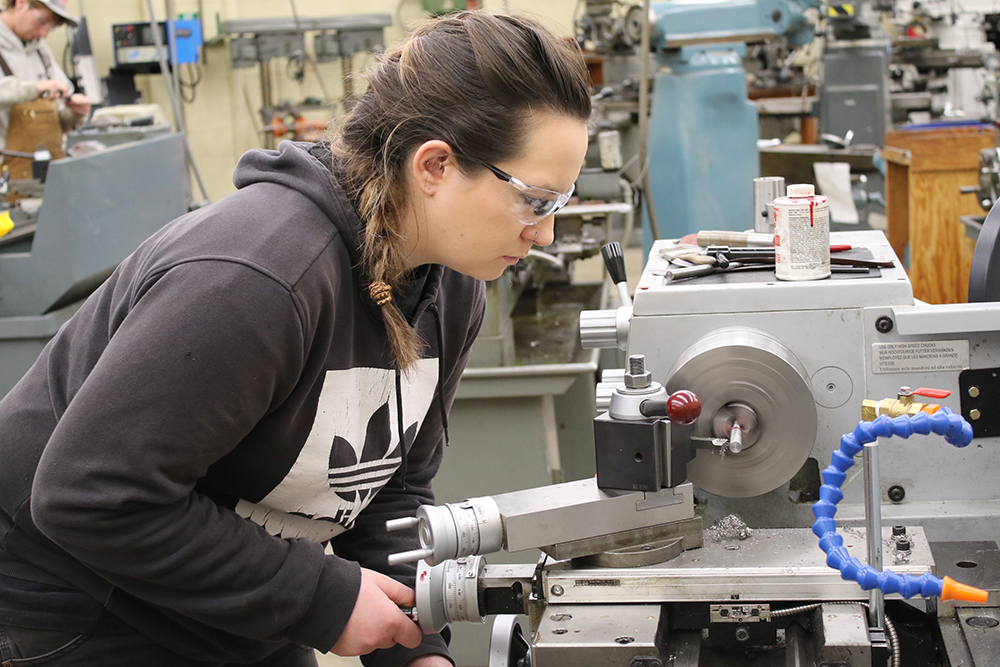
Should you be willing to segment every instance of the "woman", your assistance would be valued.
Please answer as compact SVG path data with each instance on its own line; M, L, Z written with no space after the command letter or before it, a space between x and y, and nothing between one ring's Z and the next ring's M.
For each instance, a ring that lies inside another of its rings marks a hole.
M415 532L386 533L384 520L409 515L433 498L430 487L447 435L446 415L483 315L483 284L553 237L553 213L567 201L585 154L590 106L587 74L579 54L530 19L471 12L433 21L383 58L369 75L369 86L328 144L282 144L278 151L250 151L235 170L236 193L170 224L131 255L53 339L30 371L0 404L0 649L5 659L53 652L45 665L315 664L313 649L366 657L368 665L450 666L443 638L424 635L397 607L413 604L413 566L388 567L386 555L417 547Z

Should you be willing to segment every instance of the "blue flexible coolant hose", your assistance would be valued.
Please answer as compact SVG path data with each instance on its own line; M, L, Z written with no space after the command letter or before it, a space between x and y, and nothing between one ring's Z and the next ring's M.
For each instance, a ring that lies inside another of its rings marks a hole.
M835 516L837 503L844 497L841 487L846 478L846 471L854 465L854 456L861 452L865 444L874 442L880 437L898 436L907 438L914 433L926 435L932 432L943 436L948 443L958 447L965 447L971 442L973 435L971 424L947 408L943 407L934 414L920 413L912 417L904 416L893 418L883 415L871 422L861 421L853 432L842 436L840 448L833 452L831 463L822 473L824 483L820 489L820 500L812 506L816 520L812 528L826 557L827 565L840 571L843 579L857 581L864 590L879 589L885 594L899 593L906 599L918 594L923 597L941 596L946 582L929 573L917 577L906 574L898 574L888 570L881 572L851 556L843 545L843 537L836 532Z

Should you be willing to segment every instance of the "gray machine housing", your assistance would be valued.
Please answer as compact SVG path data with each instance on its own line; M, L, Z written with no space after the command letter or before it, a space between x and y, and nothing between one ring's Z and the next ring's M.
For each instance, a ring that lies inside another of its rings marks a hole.
M418 614L432 620L477 621L496 614L489 665L515 665L530 657L532 667L997 665L1000 628L994 594L1000 590L995 436L984 432L963 450L937 437L884 438L851 470L880 481L849 477L838 507L838 533L852 556L899 574L948 576L991 593L987 604L919 599L902 602L898 593L869 592L828 565L811 526L815 489L805 472L826 467L842 436L862 420L862 400L896 398L903 386L937 388L953 392L933 401L962 413L976 427L996 401L990 384L973 385L961 379L970 372L997 375L1000 303L929 305L914 301L909 280L881 231L831 233L831 241L891 265L865 274L835 275L826 281L779 282L772 271L720 274L689 281L664 281L670 242L657 242L635 290L633 308L593 319L593 340L628 345L629 360L644 356L644 370L668 392L694 389L703 407L695 432L716 421L710 393L692 387L673 386L688 362L717 380L703 388L793 379L794 393L775 392L742 449L696 445L695 467L703 457L784 459L788 452L807 461L791 479L764 494L711 495L690 481L673 489L686 500L669 506L662 494L596 489L594 479L498 495L505 547L509 552L554 541L536 565L483 565L479 555L422 569L418 578ZM659 522L648 511L669 511L675 525L696 533L650 537ZM865 491L877 486L878 532L859 526L871 513ZM504 614L527 614L530 632L523 633ZM629 518L645 541L624 543ZM784 374L741 375L744 363ZM586 488L594 503L574 502L569 495ZM549 505L556 501L573 506L557 519ZM609 420L610 434L627 442L627 431ZM738 340L741 344L714 348L705 341ZM618 446L626 467L634 448ZM739 470L724 469L738 488Z
M172 133L118 145L99 152L56 160L49 165L41 206L35 215L24 216L8 237L0 240L0 397L6 394L32 364L46 343L78 308L80 303L112 273L119 263L153 232L188 210L191 197L182 134Z
M886 129L890 126L890 101L888 75L891 62L890 42L882 37L853 40L832 40L827 42L823 57L824 74L819 103L820 132L842 138L851 133L850 143L883 146Z
M895 397L902 386L938 388L952 392L949 398L932 401L963 413L961 374L970 369L994 369L1000 366L1000 303L930 305L915 301L905 272L881 231L831 233L831 242L867 248L874 257L892 259L895 268L881 270L878 276L837 280L779 282L770 271L747 275L738 282L708 279L666 284L659 275L668 265L660 253L667 242L655 244L637 286L628 338L628 354L644 354L651 376L672 391L670 371L686 350L714 331L735 326L761 331L781 342L802 363L811 384L816 413L817 433L811 456L819 470L826 467L843 434L853 431L861 417L861 400ZM994 472L1000 464L1000 454L995 437L976 438L967 449L955 449L936 436L913 436L906 440L892 438L881 443L881 496L884 522L923 526L932 540L1000 539L1000 479ZM707 523L736 511L753 526L788 527L811 525L813 495L791 492L789 483L757 497L732 499L700 493ZM848 526L863 521L863 484L845 483L845 500L839 505L838 520ZM967 405L964 416L975 426L976 422Z

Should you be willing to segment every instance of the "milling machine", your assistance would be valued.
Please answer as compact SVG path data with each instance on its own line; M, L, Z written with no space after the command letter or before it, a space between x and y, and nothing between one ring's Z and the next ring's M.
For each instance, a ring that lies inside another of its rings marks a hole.
M640 4L587 0L575 25L578 43L600 57L601 92L595 98L595 121L599 126L620 132L630 158L623 170L636 183L642 182L649 209L655 211L656 228L643 245L648 250L652 238L679 236L696 231L699 224L714 229L741 229L752 216L750 181L759 175L757 107L748 99L747 74L744 65L746 46L780 38L792 47L812 42L815 26L808 20L822 4L815 0L698 0L650 3L648 16ZM730 198L717 197L718 192L734 193ZM646 99L651 78L652 92ZM648 130L644 127L648 109Z
M756 43L780 36L793 46L811 42L815 28L806 20L806 13L821 4L812 0L716 0L708 2L694 0L690 2L656 2L651 4L651 44L655 70L648 131L649 193L654 205L660 238L679 237L702 228L719 229L743 229L753 214L750 182L760 174L757 142L759 131L756 106L748 98L746 75L743 63L747 43ZM729 197L718 197L719 192L731 193Z
M598 400L607 410L595 419L597 477L422 509L415 518L391 521L391 530L417 529L422 549L390 557L393 562L419 560L416 617L425 631L496 615L489 665L622 665L633 667L732 665L927 666L998 664L1000 612L987 594L1000 590L1000 483L995 474L999 428L990 408L1000 390L1000 302L931 305L915 302L906 274L881 231L831 233L831 243L852 246L842 257L852 270L819 281L779 282L770 268L699 271L699 278L684 278L671 262L678 249L673 241L656 242L630 302L613 311L584 313L580 332L586 346L617 346L629 352L629 371L607 373ZM540 562L521 565L487 565L483 553L541 549ZM527 628L507 614L527 615Z

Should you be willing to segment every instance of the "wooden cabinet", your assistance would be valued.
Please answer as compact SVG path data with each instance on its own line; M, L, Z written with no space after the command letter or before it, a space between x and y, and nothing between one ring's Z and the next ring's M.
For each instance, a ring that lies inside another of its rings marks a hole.
M909 248L908 274L912 284L915 298L931 304L967 302L969 273L974 247L959 219L961 215L979 215L983 213L974 194L961 194L960 187L978 184L979 150L995 146L995 128L986 125L886 132L883 153L887 163L886 186L888 238L897 255L902 259Z

